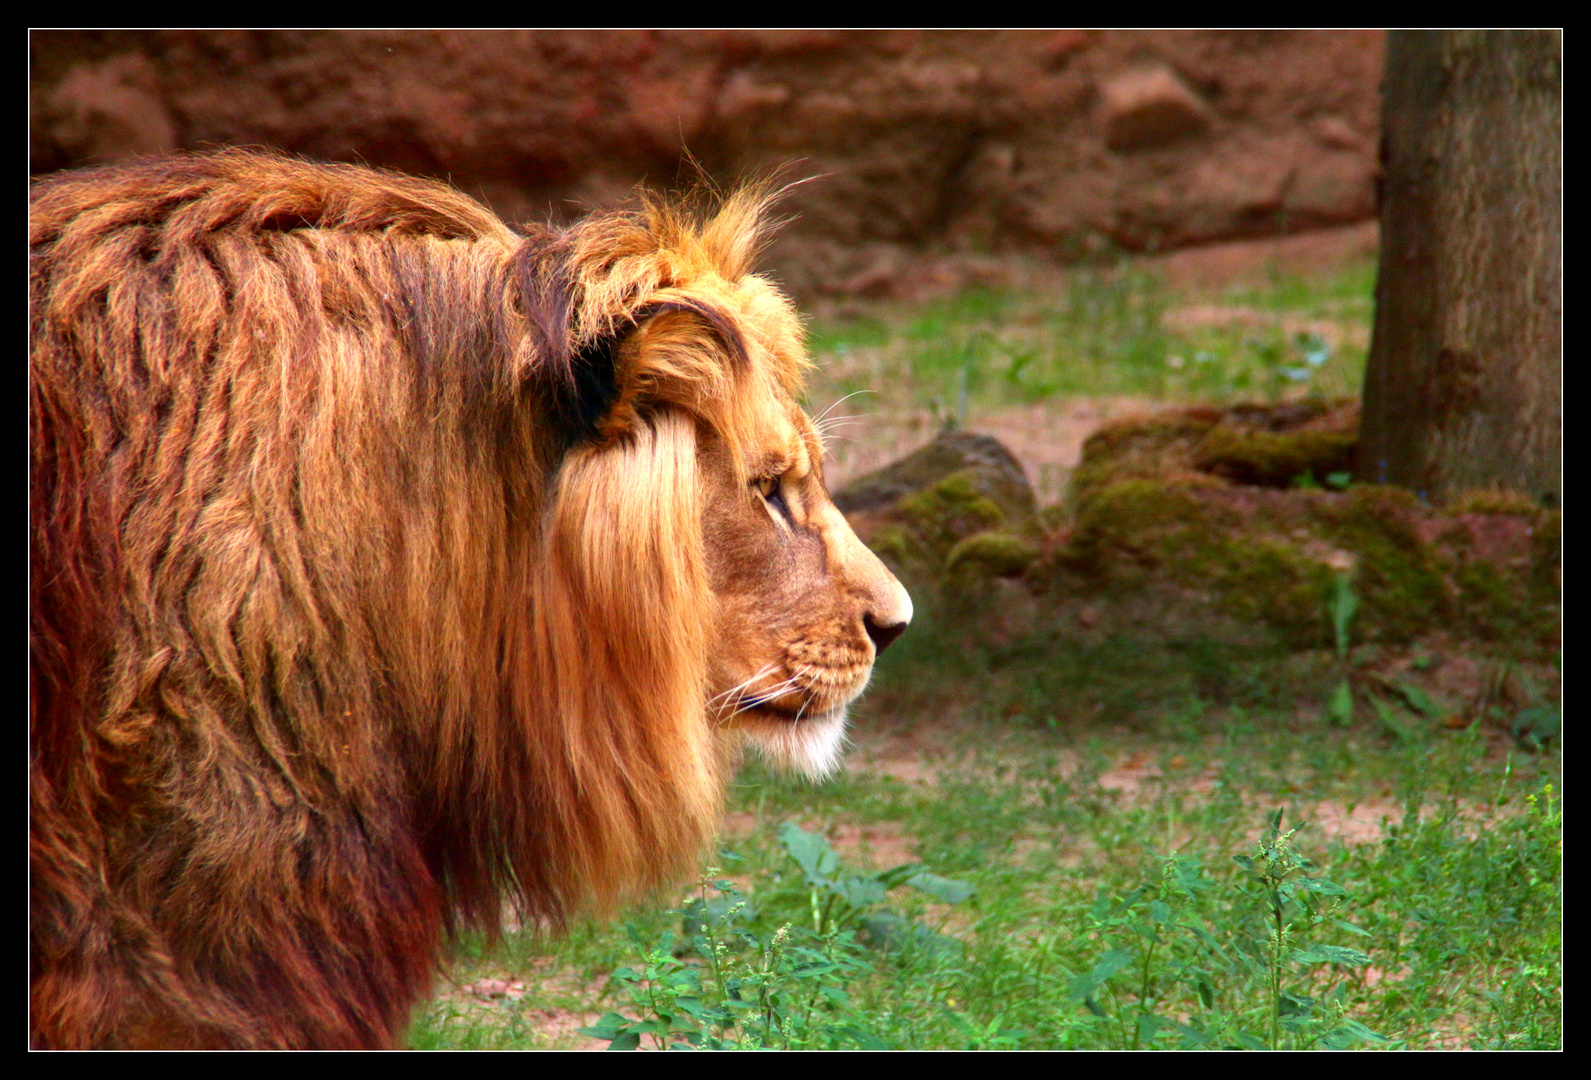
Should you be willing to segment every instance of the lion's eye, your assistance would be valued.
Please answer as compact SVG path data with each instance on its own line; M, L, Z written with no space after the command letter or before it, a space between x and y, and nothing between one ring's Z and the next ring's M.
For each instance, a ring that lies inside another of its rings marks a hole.
M767 503L775 509L788 520L791 518L791 512L783 494L781 477L776 476L758 479L754 482L754 486Z

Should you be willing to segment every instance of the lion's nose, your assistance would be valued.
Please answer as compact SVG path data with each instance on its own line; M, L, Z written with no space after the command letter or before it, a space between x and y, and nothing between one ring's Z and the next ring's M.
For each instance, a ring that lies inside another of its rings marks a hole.
M875 646L876 654L880 654L906 630L908 622L881 624L875 621L872 614L864 615L864 627Z

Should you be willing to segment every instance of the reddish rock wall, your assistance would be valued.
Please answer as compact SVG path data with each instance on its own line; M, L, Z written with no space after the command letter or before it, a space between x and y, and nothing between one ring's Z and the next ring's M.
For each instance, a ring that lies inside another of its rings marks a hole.
M920 265L1019 252L1072 260L1117 249L1143 251L1350 222L1372 216L1382 39L1380 32L832 32L828 31L608 32L70 32L32 35L32 155L35 174L130 153L231 144L263 144L327 159L356 160L450 179L512 219L570 215L582 207L620 202L640 179L666 187L681 179L682 145L717 179L792 163L788 176L823 175L795 192L787 208L798 217L771 255L783 279L802 294L900 292Z

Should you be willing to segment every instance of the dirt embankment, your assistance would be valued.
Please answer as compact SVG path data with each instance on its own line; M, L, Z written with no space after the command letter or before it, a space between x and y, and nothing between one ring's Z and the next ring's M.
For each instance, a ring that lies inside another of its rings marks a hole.
M626 31L552 32L57 31L32 34L31 150L35 174L130 154L219 145L262 144L325 159L359 161L450 179L512 220L566 215L623 200L638 181L667 186L682 178L682 146L719 179L793 163L789 176L821 175L796 191L786 207L797 217L770 255L777 273L799 294L903 295L977 279L992 258L1016 252L1071 261L1117 250L1148 251L1232 238L1274 235L1367 219L1373 214L1382 40L1380 32L1063 32Z

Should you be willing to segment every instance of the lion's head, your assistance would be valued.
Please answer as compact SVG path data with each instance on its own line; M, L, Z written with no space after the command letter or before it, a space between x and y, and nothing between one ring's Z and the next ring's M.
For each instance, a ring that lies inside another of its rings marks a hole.
M819 436L798 402L805 361L799 321L775 287L748 272L768 198L750 190L699 216L662 203L517 235L474 202L440 185L368 170L234 151L67 174L36 187L32 213L34 1033L41 1044L366 1045L390 1042L428 981L444 929L460 921L495 928L505 895L548 922L668 884L693 865L711 831L737 746L748 742L778 763L819 776L834 767L846 716L878 654L910 621L911 601L827 499Z
M800 325L786 300L765 280L742 273L737 263L694 249L689 237L668 229L672 259L689 252L706 270L691 265L665 300L616 345L618 383L635 390L617 395L593 454L613 456L613 464L635 479L659 475L656 468L637 468L628 454L656 452L674 441L694 456L696 499L671 493L676 508L699 519L707 590L712 599L707 657L707 724L746 740L776 764L820 778L835 768L849 705L864 689L876 655L904 630L912 615L911 601L897 580L857 538L830 499L823 478L823 447L816 428L796 400L805 360ZM732 200L724 213L742 243L752 224L735 218L749 210ZM706 378L696 367L705 361L719 368ZM702 393L709 386L723 387L716 397Z

